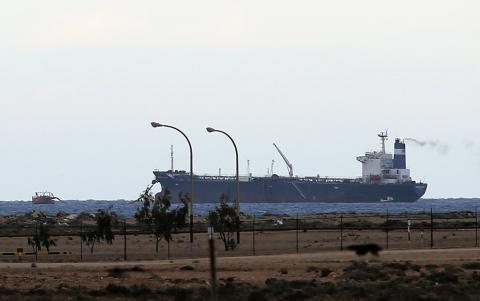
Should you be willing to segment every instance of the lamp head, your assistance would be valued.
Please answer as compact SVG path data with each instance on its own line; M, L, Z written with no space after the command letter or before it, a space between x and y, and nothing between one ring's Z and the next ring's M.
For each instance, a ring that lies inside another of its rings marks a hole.
M206 128L207 132L212 133L210 132L215 132L216 130L214 128L208 127Z
M151 122L151 126L155 128L158 127L162 127L163 125L157 122Z

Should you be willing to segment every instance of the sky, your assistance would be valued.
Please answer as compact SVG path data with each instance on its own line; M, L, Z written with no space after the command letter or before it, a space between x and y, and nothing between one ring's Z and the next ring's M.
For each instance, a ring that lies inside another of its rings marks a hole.
M241 174L246 174L248 159L252 174L264 176L274 159L274 173L287 176L287 168L271 143L276 142L293 164L295 176L357 177L361 175L361 164L354 159L365 152L380 149L377 132L388 130L387 150L393 151L394 137L409 137L428 142L424 147L407 142L407 163L413 178L429 183L427 198L479 197L480 145L478 116L480 109L480 3L476 1L409 0L401 1L378 0L298 1L267 0L143 1L104 0L78 1L5 1L0 8L0 200L28 200L35 191L51 191L63 199L134 199L153 178L152 169L170 169L170 144L175 148L175 169L188 169L188 148L183 136L167 128L150 128L151 120L182 128L192 141L196 174L234 174L235 166L233 147L225 136L204 131L207 126L225 130L236 140L239 149Z

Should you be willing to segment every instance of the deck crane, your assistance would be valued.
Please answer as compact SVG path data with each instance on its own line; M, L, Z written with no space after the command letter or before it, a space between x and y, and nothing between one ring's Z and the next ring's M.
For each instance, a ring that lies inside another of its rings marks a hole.
M293 166L286 157L275 143L273 143L274 146L277 150L285 162L287 166L289 175L291 177L293 177Z

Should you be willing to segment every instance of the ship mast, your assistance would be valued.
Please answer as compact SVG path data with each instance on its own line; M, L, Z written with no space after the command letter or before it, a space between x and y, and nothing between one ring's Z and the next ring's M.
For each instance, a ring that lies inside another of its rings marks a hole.
M293 177L293 166L286 157L281 151L275 143L273 143L274 146L277 150L285 162L286 163L290 178L291 177Z
M386 153L385 142L388 138L388 131L384 131L386 132L381 132L378 136L381 140L382 149L382 153L384 154Z

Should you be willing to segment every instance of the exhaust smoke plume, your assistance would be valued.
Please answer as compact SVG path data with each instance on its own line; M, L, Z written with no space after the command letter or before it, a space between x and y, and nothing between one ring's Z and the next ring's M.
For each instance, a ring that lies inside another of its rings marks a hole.
M419 146L423 146L421 147L427 146L436 149L439 153L444 154L448 153L449 149L449 145L442 143L436 140L419 140L412 138L406 138L403 140L412 142Z

